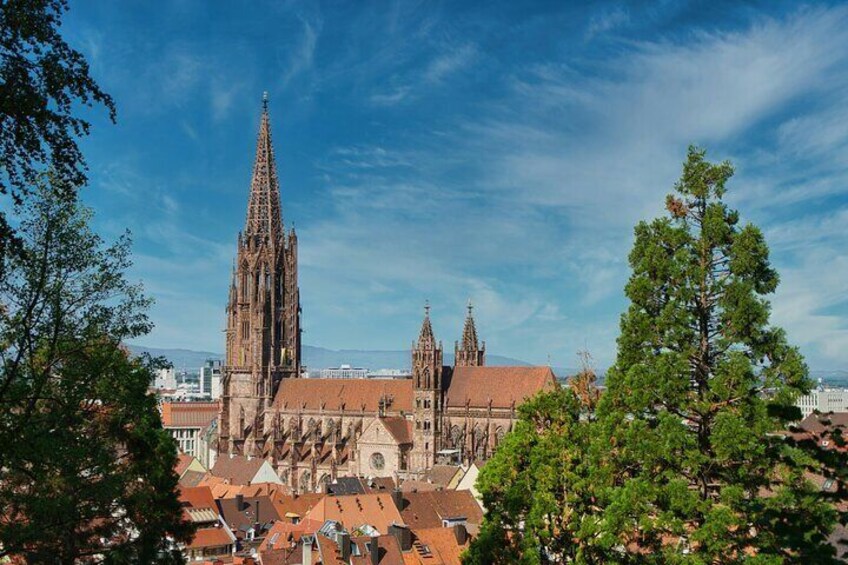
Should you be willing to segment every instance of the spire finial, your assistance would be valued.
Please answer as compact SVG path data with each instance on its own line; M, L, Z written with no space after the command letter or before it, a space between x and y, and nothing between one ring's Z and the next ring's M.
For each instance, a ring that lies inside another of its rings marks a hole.
M427 317L429 317L430 310L430 306L429 299L425 299L425 307L424 305L425 315Z
M467 303L468 317L472 317L473 305L471 298L469 298Z
M268 106L268 91L264 91L262 97L263 111L267 112Z

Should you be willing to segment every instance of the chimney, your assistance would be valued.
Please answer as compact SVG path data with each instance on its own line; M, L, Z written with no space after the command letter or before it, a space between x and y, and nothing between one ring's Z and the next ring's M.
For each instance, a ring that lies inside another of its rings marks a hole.
M402 524L391 524L388 529L388 534L394 536L398 541L401 551L409 551L412 547L412 538L410 529L406 526Z
M261 524L260 519L260 503L259 499L255 499L255 519L257 530Z
M461 546L465 544L468 538L468 533L465 524L457 524L453 526L453 530L457 543L457 544Z
M401 512L403 511L403 499L402 492L399 487L395 487L392 492L391 495L393 501L396 506L398 511Z
M301 538L302 546L302 565L312 565L312 548L314 540L314 536L306 535Z
M370 559L371 565L379 565L380 558L380 554L378 541L378 537L376 536L371 538L370 547Z
M244 510L244 498L243 494L240 493L235 496L236 502L236 507L238 512L240 512Z
M350 534L346 531L342 531L337 534L337 541L341 554L342 561L346 563L348 562L351 554L351 543Z

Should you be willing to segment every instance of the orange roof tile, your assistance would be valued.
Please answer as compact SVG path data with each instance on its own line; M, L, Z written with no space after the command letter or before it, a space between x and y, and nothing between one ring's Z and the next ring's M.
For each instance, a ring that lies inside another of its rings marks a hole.
M417 542L413 545L413 552L421 556L421 546L425 546L435 559L431 558L422 559L421 563L428 563L444 565L461 565L461 554L469 545L470 538L466 538L465 543L461 545L458 542L453 528L437 527L439 528L422 528L413 530Z
M192 549L208 547L224 546L234 544L231 538L223 528L217 527L212 528L203 528L197 530L194 537L188 547Z
M468 524L476 527L482 523L483 517L482 509L469 490L444 490L442 491L412 492L403 493L403 507L401 511L404 522L412 528L431 528L442 527L442 519L449 519L464 518Z
M398 444L407 444L412 443L412 421L402 417L386 417L380 419L380 420Z
M556 378L550 367L545 366L487 367L464 366L455 368L450 378L445 404L448 408L464 408L467 402L471 407L486 408L491 400L492 408L508 409L521 403L542 390L549 390L557 386Z
M207 426L218 414L218 402L166 402L162 404L162 422L164 427L185 427L202 428Z
M371 525L381 533L387 533L389 525L404 523L401 515L389 494L359 494L361 495L326 496L306 514L306 518L321 521L334 520L340 523L350 531L364 524Z
M341 411L344 406L345 411L356 412L363 410L373 413L378 411L380 398L385 396L392 400L387 409L387 413L411 412L413 408L413 388L411 379L282 379L273 404L278 408L316 410L322 409L329 411Z

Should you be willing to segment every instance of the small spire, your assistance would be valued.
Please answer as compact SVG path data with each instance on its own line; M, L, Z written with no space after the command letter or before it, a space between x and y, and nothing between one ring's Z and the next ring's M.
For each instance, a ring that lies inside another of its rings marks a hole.
M426 343L435 345L435 340L430 319L430 305L429 300L425 300L425 315L419 336L418 344L420 346Z

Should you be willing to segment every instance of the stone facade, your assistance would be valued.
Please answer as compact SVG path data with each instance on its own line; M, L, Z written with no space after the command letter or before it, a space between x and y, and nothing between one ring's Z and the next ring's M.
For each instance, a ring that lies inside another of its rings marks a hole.
M485 367L485 344L480 345L470 303L461 341L455 343L456 367L444 366L442 344L435 339L427 305L421 330L411 352L412 379L300 379L300 310L297 274L297 240L294 230L285 233L266 101L263 107L245 229L239 236L227 310L226 353L219 420L219 454L261 457L268 462L283 482L296 492L319 491L339 476L352 475L421 478L435 463L486 460L515 422L519 403L541 390L558 386L549 367Z

